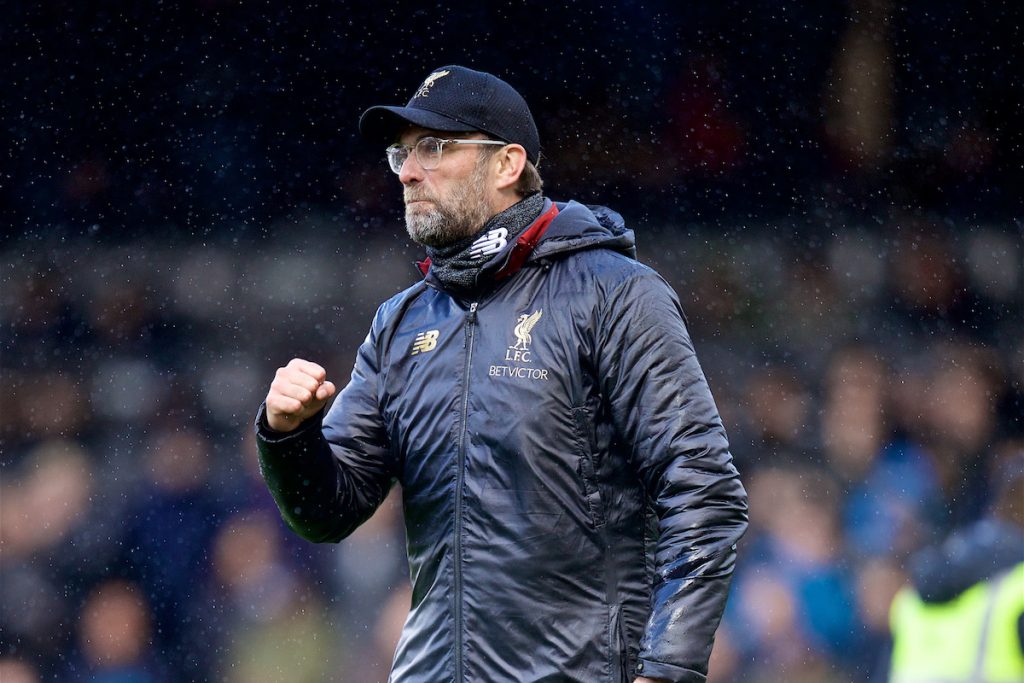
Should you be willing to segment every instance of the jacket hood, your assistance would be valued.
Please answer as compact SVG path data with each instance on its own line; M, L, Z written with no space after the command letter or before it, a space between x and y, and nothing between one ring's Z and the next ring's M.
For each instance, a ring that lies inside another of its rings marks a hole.
M634 231L625 227L623 216L604 206L587 206L574 201L555 203L559 211L546 231L542 240L531 254L530 261L553 257L587 249L598 248L611 249L635 259L636 252Z

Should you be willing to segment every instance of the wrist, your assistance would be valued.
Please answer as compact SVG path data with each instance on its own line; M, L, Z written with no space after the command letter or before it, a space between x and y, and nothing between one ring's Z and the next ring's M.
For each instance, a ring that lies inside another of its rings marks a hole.
M276 434L286 434L291 432L298 428L301 423L293 419L288 419L288 416L273 416L270 412L265 410L261 416L261 425L270 432Z

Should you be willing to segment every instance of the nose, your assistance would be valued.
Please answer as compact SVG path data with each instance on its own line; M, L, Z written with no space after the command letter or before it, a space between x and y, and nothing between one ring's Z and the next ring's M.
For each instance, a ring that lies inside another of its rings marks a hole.
M410 153L403 163L399 173L400 182L404 185L408 185L417 182L422 181L425 172L416 158L416 153Z

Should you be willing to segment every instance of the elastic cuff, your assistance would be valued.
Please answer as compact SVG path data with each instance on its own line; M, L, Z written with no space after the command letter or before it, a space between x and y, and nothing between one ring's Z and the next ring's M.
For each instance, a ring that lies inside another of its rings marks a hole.
M637 676L642 676L654 679L660 679L674 683L706 683L707 679L706 675L691 669L646 659L641 659L638 663L636 669Z
M285 443L291 440L303 437L311 430L320 430L324 413L323 409L300 424L295 430L288 432L279 432L272 429L269 425L266 418L266 406L264 401L260 406L254 422L257 438L266 443L271 444Z

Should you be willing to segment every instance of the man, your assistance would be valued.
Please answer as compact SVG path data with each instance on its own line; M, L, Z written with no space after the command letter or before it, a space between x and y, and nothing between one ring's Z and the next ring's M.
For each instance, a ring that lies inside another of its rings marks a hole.
M746 528L746 496L734 468L722 424L691 344L677 299L659 275L634 260L633 236L616 213L604 208L552 202L540 194L538 129L524 100L510 85L492 75L449 65L429 74L405 107L372 107L359 120L363 136L387 146L387 160L403 185L408 233L427 250L423 280L381 305L357 357L350 381L325 416L322 409L336 391L323 367L297 358L278 371L256 422L263 473L288 525L310 541L339 541L370 516L395 482L401 483L412 585L412 606L397 649L390 680L405 683L528 681L705 681L714 634L725 604L738 540Z

